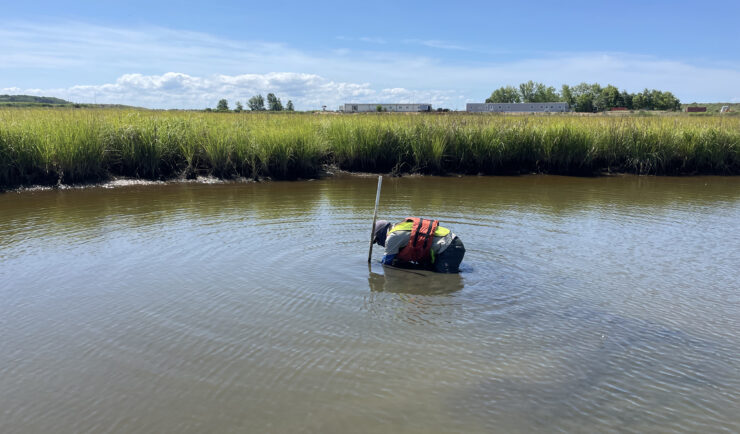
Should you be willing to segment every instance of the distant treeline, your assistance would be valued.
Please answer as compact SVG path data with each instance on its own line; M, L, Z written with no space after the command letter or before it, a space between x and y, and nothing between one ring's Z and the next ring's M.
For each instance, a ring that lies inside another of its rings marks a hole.
M294 111L294 106L292 101L289 99L285 107L284 107L280 99L273 93L267 93L267 108L265 105L265 98L260 94L254 96L249 99L247 103L248 109L252 111ZM216 112L226 112L231 111L229 107L227 99L220 99L215 110ZM238 113L244 111L244 108L240 101L237 101L233 111ZM205 111L214 111L208 107Z
M75 103L58 98L52 97L25 95L0 95L0 107L27 108L39 108L43 107L66 108L91 109L99 108L114 109L118 109L137 108L135 107L118 104Z
M39 104L62 105L68 105L73 103L59 98L51 97L38 96L24 95L0 95L0 103L34 103Z
M559 93L554 87L531 81L516 86L505 86L495 90L490 97L486 99L486 103L510 103L565 102L577 112L590 112L607 110L617 107L623 107L630 110L681 110L681 103L671 92L645 89L638 93L630 93L624 90L620 91L617 87L610 85L603 87L597 83L590 84L584 82L574 86L563 84Z
M59 98L27 95L0 95L0 106L7 107L56 107L73 106L71 102Z

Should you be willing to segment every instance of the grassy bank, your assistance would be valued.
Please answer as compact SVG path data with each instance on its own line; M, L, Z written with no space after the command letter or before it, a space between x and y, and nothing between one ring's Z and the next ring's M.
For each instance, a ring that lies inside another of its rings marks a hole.
M284 179L316 176L323 164L333 164L350 171L490 174L540 172L583 175L606 171L645 174L740 174L740 118L715 116L631 117L517 116L456 114L444 115L411 115L395 114L345 115L165 112L130 110L0 109L0 185L6 187L19 185L69 183L100 180L112 175L156 179L208 174L220 177L268 177Z

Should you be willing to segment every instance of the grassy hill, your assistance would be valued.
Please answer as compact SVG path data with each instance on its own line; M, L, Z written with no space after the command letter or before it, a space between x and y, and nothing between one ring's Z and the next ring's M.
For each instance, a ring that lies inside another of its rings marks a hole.
M37 96L27 95L0 95L0 107L24 107L28 108L39 107L58 107L81 108L103 108L126 109L136 109L139 108L120 104L102 104L80 103L75 103L54 97Z
M55 106L72 105L71 102L59 98L42 96L22 95L0 95L0 105L5 106Z

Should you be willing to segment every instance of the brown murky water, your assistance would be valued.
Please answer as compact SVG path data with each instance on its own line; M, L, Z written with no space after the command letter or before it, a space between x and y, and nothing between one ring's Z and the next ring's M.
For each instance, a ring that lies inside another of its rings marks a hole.
M225 185L179 184L0 194L0 433L25 433L378 432L739 432L740 422L740 178L578 178L530 176L385 179L379 214L390 220L416 215L438 217L464 240L467 251L461 276L417 275L366 264L367 242L376 185L375 178L340 178L309 182Z

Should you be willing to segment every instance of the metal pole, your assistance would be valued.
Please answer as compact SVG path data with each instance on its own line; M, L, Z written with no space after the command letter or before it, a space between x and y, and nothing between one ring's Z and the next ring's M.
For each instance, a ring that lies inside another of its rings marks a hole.
M376 197L374 213L370 237L369 253L368 258L368 263L372 262L371 261L374 233L377 216L378 207L382 181L382 176L378 176L378 183Z

